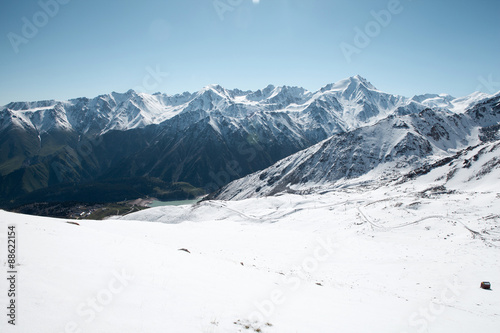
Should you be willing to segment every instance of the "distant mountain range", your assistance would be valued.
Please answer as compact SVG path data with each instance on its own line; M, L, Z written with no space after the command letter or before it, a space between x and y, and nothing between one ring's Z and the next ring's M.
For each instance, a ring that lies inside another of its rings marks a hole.
M208 86L198 92L170 96L158 93L152 95L130 91L99 96L92 99L80 98L64 101L14 102L0 108L0 206L5 207L40 201L62 201L66 200L103 201L109 194L103 193L94 197L89 188L108 189L110 198L132 199L139 196L153 196L177 199L205 192L212 192L241 177L254 173L219 192L219 197L224 198L273 194L296 183L332 181L361 175L383 163L389 162L416 167L429 157L447 155L478 141L478 131L498 124L498 97L479 93L457 99L451 96L430 94L410 98L388 94L378 90L364 78L356 76L326 86L315 92L296 87L268 87L255 91L228 90L216 85ZM231 186L241 186L245 182L244 189L237 193ZM266 171L255 173L270 166Z

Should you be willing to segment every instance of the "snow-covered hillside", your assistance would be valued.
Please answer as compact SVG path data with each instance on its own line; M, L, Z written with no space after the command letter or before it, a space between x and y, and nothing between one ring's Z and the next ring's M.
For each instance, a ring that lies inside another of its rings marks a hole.
M0 323L0 332L104 332L108 333L157 332L409 332L496 332L500 326L500 299L497 294L500 281L500 194L497 189L462 183L467 177L460 168L444 187L447 164L398 184L394 183L376 188L360 185L306 195L285 194L277 197L257 198L231 202L207 201L191 206L151 208L116 220L96 221L76 221L79 225L71 224L64 220L21 215L0 211L0 241L5 244L8 225L16 225L18 243L17 322L14 328L4 318ZM2 293L7 290L6 246L0 252L4 277L0 281ZM493 287L490 291L479 288L481 281L489 281ZM472 151L464 158L473 160L478 151ZM7 299L4 295L0 301L5 313ZM486 151L477 158L479 164L488 155ZM450 191L453 179L458 181Z
M357 178L368 174L367 178L378 181L399 177L412 170L440 159L453 156L460 150L469 149L479 144L497 140L500 120L500 94L475 104L462 114L427 109L421 112L407 115L391 115L371 126L366 126L347 132L335 135L326 140L286 158L263 170L232 182L213 195L213 198L226 200L273 195L283 192L292 192L316 187L320 185L330 186ZM496 166L495 161L500 158L496 149L489 162Z

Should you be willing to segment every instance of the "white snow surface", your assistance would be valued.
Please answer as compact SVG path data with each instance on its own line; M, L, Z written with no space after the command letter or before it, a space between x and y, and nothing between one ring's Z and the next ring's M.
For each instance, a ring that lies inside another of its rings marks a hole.
M107 332L411 332L497 332L500 326L500 298L497 294L500 283L500 194L498 188L462 183L459 171L452 191L436 190L447 170L438 168L427 174L402 184L393 183L382 186L354 185L306 195L285 194L277 197L255 198L238 201L205 201L195 205L156 207L113 220L97 221L74 221L81 225L68 224L66 220L29 216L0 211L0 240L4 277L0 279L1 307L6 312L7 270L6 235L8 225L16 225L18 245L17 318L16 326L8 325L5 316L0 322L0 332ZM493 287L490 291L479 288L481 281L489 281ZM488 178L497 185L499 179Z

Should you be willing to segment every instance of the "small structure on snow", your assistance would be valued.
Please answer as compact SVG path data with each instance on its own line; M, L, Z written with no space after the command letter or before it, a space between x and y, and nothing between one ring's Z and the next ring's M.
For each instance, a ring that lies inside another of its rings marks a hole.
M479 286L483 289L485 289L490 290L491 289L491 285L490 282L481 282L481 286Z

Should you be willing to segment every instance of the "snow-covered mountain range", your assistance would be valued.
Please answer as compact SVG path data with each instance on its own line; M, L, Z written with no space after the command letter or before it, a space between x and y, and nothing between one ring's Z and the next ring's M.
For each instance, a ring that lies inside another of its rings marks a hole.
M458 99L446 94L437 95L433 94L421 95L410 98L388 94L378 90L364 78L356 76L326 86L315 92L310 92L302 88L285 86L279 87L270 86L257 91L228 90L218 85L210 85L195 93L185 93L172 96L158 93L151 95L130 90L125 93L113 93L92 98L79 98L63 101L12 102L0 108L0 130L12 124L24 128L31 128L43 134L57 129L72 130L82 134L101 134L115 130L124 131L163 123L183 113L193 112L216 118L223 116L233 119L237 119L260 116L267 112L279 112L287 115L296 123L302 127L316 128L320 127L328 133L350 130L366 124L373 123L393 113L405 114L419 112L428 107L450 110L456 112L463 112L469 106L489 96L482 93L477 93ZM217 122L210 124L218 130Z
M447 154L468 144L475 128L482 126L478 120L473 121L469 111L475 106L498 97L477 93L458 99L448 95L427 94L410 98L389 94L378 90L364 78L356 76L325 86L314 93L298 87L268 87L255 91L229 90L217 85L210 85L195 93L185 93L172 96L158 93L151 95L132 91L102 95L92 99L80 98L64 101L14 102L0 108L0 192L7 201L62 184L80 184L120 178L154 177L166 182L186 182L211 192L231 181L265 168L280 160L309 147L302 155L313 153L320 148L314 144L327 140L332 148L342 143L344 153L333 159L346 159L349 150L358 147L356 152L364 156L369 145L370 161L353 167L347 166L346 172L335 169L327 178L332 180L344 175L355 176L383 162L401 162L398 154L406 155L408 166L415 160L403 150L417 149L419 157ZM427 139L444 135L444 131L451 134L451 139ZM318 169L308 171L310 181L321 179L313 175ZM459 118L460 125L452 123ZM354 158L353 165L359 162Z
M226 200L265 196L285 192L303 191L308 188L345 182L373 172L368 179L375 181L390 178L398 178L403 174L422 166L453 155L458 152L495 141L499 144L500 102L500 93L495 96L482 100L462 113L451 113L447 108L443 111L440 107L406 115L393 114L371 126L366 126L350 131L334 135L330 138L284 159L264 170L234 181L216 193L213 197ZM500 154L498 150L489 160L483 162L495 168L499 167ZM373 173L376 168L378 173Z

